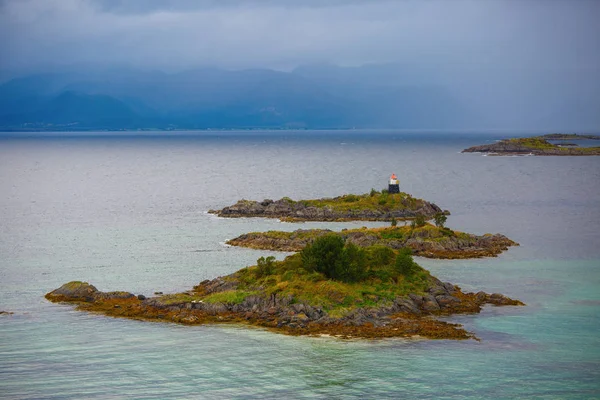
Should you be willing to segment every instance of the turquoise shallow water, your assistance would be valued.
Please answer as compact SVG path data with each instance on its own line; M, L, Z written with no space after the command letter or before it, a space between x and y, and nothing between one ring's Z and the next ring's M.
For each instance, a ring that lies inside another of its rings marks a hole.
M67 138L37 137L22 139L0 135L0 309L15 312L0 317L0 398L112 399L119 398L530 398L600 398L600 239L600 159L592 157L486 157L458 152L463 148L498 138L492 135L458 135L391 133L369 135L343 132L323 134L265 133L123 138L75 137ZM418 260L435 275L467 289L500 292L526 301L527 307L488 307L479 315L450 317L477 334L481 341L430 341L422 340L344 341L328 338L296 338L239 326L190 327L115 319L75 311L69 306L49 304L42 295L70 279L88 280L102 290L124 289L146 294L184 290L202 280L235 271L269 252L225 247L222 242L243 232L318 226L336 228L377 224L288 224L270 220L216 218L205 211L227 205L240 198L306 198L361 192L382 187L391 171L399 175L403 189L453 211L448 223L452 228L478 233L501 232L522 244L497 258L478 260Z

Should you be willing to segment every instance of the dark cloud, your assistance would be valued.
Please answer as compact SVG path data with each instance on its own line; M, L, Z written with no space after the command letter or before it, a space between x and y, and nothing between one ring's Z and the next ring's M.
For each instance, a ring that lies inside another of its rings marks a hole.
M397 0L309 0L300 1L290 0L93 0L93 3L102 10L115 13L136 14L143 14L161 11L194 11L211 9L245 7L262 8L274 7L293 8L324 8L363 4L378 2L389 2Z
M595 0L503 1L451 1L441 0L369 1L336 0L330 1L236 0L5 0L0 3L0 54L3 69L74 63L111 64L177 69L207 64L233 68L262 67L289 68L299 64L325 62L347 65L390 62L437 66L442 70L469 66L479 68L523 68L544 66L554 68L597 68L600 64L599 28L596 19L600 12L600 2Z

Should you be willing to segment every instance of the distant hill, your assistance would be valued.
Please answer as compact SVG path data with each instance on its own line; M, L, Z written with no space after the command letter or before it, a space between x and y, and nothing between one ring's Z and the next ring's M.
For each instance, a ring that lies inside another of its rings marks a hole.
M171 74L161 72L118 69L31 75L13 79L0 85L0 130L137 129L148 128L171 129L308 128L376 128L455 129L478 127L492 128L499 122L477 108L477 102L468 101L460 87L438 83L424 72L403 70L396 65L370 65L354 68L345 68L328 65L312 65L285 72L262 69L231 71L214 68L203 68ZM592 98L584 107L577 107L573 115L587 121L597 105ZM546 120L555 122L555 106L531 116L532 123ZM560 102L561 109L574 107Z

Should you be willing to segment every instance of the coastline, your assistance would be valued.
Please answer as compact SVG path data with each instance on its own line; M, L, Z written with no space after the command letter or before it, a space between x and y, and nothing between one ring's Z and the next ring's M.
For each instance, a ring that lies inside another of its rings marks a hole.
M372 189L370 193L358 195L348 194L337 197L295 201L287 197L277 200L266 199L260 202L242 199L235 204L219 210L208 210L208 213L227 218L251 217L276 218L286 222L321 221L332 221L336 222L351 221L374 221L411 220L421 217L428 220L439 214L450 215L449 211L443 210L435 204L412 196L407 193L389 193L386 189L379 191Z
M491 295L483 292L473 293L463 293L458 286L442 282L432 277L430 286L424 295L411 294L378 307L357 308L350 310L342 316L330 315L321 308L301 301L297 302L290 296L266 295L249 295L240 303L207 303L197 296L199 289L212 288L212 295L231 291L231 282L227 276L205 281L190 291L173 295L166 295L149 298L127 292L102 292L86 282L72 281L45 295L50 302L75 305L77 310L96 313L107 316L147 321L175 323L186 325L223 324L240 324L265 328L277 333L297 336L301 335L312 336L327 335L340 338L374 339L417 336L432 339L479 339L472 333L467 331L459 324L436 320L436 316L479 313L485 304L500 306L524 306L521 302L496 293Z
M600 136L593 135L559 134L551 134L547 135L522 138L504 139L492 144L488 144L470 147L462 150L462 153L481 153L492 156L525 156L529 155L540 156L596 156L600 155L600 147L580 147L575 143L563 144L552 144L547 140L600 140Z
M301 250L317 238L329 234L339 235L349 242L362 247L376 245L388 247L396 250L405 247L410 248L415 256L438 259L465 259L489 257L495 257L513 246L520 245L501 234L486 234L480 236L456 231L427 224L421 227L412 227L408 226L396 227L347 229L339 232L323 229L301 229L290 232L280 231L258 232L247 233L226 241L227 245L263 250L283 251L288 252Z

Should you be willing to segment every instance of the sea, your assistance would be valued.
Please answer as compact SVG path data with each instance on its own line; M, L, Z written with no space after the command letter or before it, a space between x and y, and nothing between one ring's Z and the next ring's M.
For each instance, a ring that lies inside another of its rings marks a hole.
M0 310L13 314L0 314L0 399L491 399L600 399L600 157L499 157L460 153L464 148L512 136L525 136L525 132L350 131L104 132L0 133ZM125 290L150 296L155 292L173 293L189 289L200 281L229 274L269 254L284 258L288 254L230 247L224 241L250 231L383 226L376 222L320 223L284 223L271 219L225 219L206 212L246 199L310 199L383 189L392 172L399 176L401 189L451 211L447 225L453 229L478 234L501 233L521 244L494 258L467 260L416 260L434 275L467 291L499 292L527 303L525 307L485 307L480 314L451 316L445 320L462 324L480 339L459 341L406 338L379 340L345 340L332 337L293 337L240 325L191 326L120 319L77 311L70 305L49 303L43 295L70 280L88 281L102 291Z

